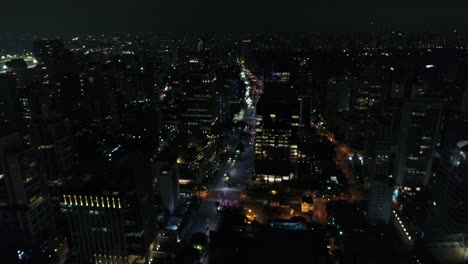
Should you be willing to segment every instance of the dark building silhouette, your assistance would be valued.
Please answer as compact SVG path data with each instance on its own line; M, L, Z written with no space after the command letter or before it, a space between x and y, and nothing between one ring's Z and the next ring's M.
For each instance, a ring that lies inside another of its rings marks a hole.
M84 175L80 178L75 186L70 186L68 191L63 194L60 204L60 211L67 221L70 238L70 245L72 250L77 257L79 263L102 262L124 263L148 259L150 252L150 246L156 235L158 227L155 219L156 215L156 209L153 194L152 179L150 166L143 156L135 153L124 156L118 161L114 169L106 175Z
M21 120L19 102L17 88L17 83L15 77L4 74L0 74L0 126L2 130L11 132L15 131L21 127Z
M425 97L421 98L414 98L406 100L401 108L400 131L398 138L398 151L395 162L395 171L396 183L401 186L414 190L418 190L427 186L430 178L432 166L432 160L434 156L436 144L439 136L440 124L442 116L442 108L443 104L440 99L432 97Z
M0 137L0 229L1 243L4 247L7 244L16 244L22 246L38 246L52 238L55 234L54 214L45 182L40 172L38 157L36 150L31 147L24 146L18 134L11 134Z

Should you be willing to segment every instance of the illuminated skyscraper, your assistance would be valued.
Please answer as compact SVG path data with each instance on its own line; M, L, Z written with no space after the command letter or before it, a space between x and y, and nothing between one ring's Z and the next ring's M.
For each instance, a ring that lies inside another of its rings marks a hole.
M427 186L430 178L432 166L432 162L439 133L443 103L438 98L428 97L418 97L409 99L405 101L401 110L400 133L398 139L398 151L396 156L395 169L396 184L401 186L409 190L418 190L423 187Z
M117 161L116 167L107 175L101 175L97 176L85 175L66 191L61 198L60 211L67 218L71 250L77 255L79 263L133 263L137 260L145 262L148 258L151 244L156 235L158 226L155 219L156 204L153 198L151 171L149 165L142 156L135 154L130 154Z
M356 110L361 111L365 111L375 109L382 103L384 95L384 77L381 70L378 66L374 65L361 65L360 72L360 76L356 77L353 81L353 87L351 93L351 99L352 107Z
M183 103L184 111L181 116L183 124L188 128L192 128L197 127L206 130L212 125L216 118L215 107L212 96L208 94L194 94L188 96L183 99Z
M294 97L288 98L277 96L284 92L281 85L276 86L272 85L269 91L262 96L257 105L256 125L255 160L255 172L257 177L262 180L269 182L278 182L291 180L295 174L295 170L292 166L296 164L299 153L296 137L300 122L298 102Z

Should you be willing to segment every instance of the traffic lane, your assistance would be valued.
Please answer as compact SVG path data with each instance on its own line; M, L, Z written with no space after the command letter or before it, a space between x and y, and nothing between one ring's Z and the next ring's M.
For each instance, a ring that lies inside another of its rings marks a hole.
M240 182L248 180L250 171L249 170L253 164L251 160L253 157L253 148L252 148L249 155L244 160L240 160L238 164L228 164L228 162L224 162L209 191L209 196L213 191L213 189L218 189L224 186L223 177L227 170L234 169L232 172L236 182L238 178ZM208 232L210 228L216 228L218 220L219 221L217 209L215 205L211 199L205 199L202 203L196 216L190 234L193 234L197 232ZM239 143L239 135L236 130L231 133L230 149L228 157L232 156L234 151ZM226 188L223 192L222 196L234 199L238 199L240 191L241 190ZM255 120L253 115L256 111L251 111L247 106L242 109L247 113L246 118L248 121L252 121L253 127L255 124ZM250 96L247 96L243 99L247 100ZM216 198L218 199L218 194L216 194Z
M351 195L351 200L361 200L365 197L364 196L362 192L362 189L354 174L353 169L349 160L349 151L347 148L339 147L336 152L336 160L339 167L343 173L344 175L348 180L349 185L347 190Z
M227 171L230 166L230 162L226 161L222 163L222 167L219 171L214 181L214 184L211 184L210 187L213 188L217 188L221 186L222 185L223 175L228 172ZM228 158L229 157L233 156L233 154L238 144L238 139L236 139L231 146L231 148L228 154Z
M242 154L241 159L235 162L231 162L232 167L230 171L230 175L229 181L230 185L232 185L236 187L243 187L243 186L249 179L250 178L253 167L253 148L249 147L246 151L246 152ZM240 184L242 186L236 186Z
M239 204L242 196L242 189L234 188L223 187L217 190L213 190L209 191L207 196L200 207L198 213L193 221L193 226L192 224L191 231L186 235L192 235L199 232L208 234L209 230L214 230L220 220L218 211L216 205L217 202L224 206L233 206ZM185 237L185 241L191 238L191 236Z
M184 230L182 237L185 242L187 242L191 239L191 235L192 235L198 232L205 232L207 227L209 227L209 224L217 214L216 206L214 202L209 200L204 200L200 206L200 207L189 225L187 225L188 231ZM212 189L223 187L223 176L226 172L228 168L229 164L226 162L224 162L221 169L218 173L214 180L214 184L209 185L208 193ZM236 134L237 133L233 132L234 137L233 137L229 154L229 157L233 155L234 151L238 144L238 139L236 139Z
M199 232L204 233L208 231L209 224L211 223L216 215L217 212L216 207L214 202L210 201L205 201L201 206L199 209L199 213L196 218L192 227L192 229L190 233L192 235Z

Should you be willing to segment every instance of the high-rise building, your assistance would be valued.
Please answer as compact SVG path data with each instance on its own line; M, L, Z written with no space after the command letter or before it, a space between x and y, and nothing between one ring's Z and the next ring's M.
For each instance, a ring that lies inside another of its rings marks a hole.
M47 181L50 187L63 185L67 178L71 177L76 164L73 148L73 142L69 126L65 120L55 119L38 120L33 123L32 141L38 150L41 163L46 175Z
M351 93L351 99L352 107L356 110L361 111L365 111L369 110L374 109L380 105L383 101L384 97L384 76L382 70L376 65L361 65L360 70L359 76L354 78L353 83L353 87Z
M36 82L40 84L40 88L42 92L47 94L47 97L50 101L50 110L62 114L66 117L72 116L76 105L80 103L77 96L80 96L80 80L73 54L63 46L62 40L38 40L33 43L33 47L34 55L38 62L38 66L34 68L34 77Z
M363 179L365 186L370 188L368 200L367 217L368 223L372 225L388 224L390 217L394 187L393 169L395 156L395 143L393 139L396 134L396 129L398 124L397 115L393 114L396 108L386 107L385 111L381 115L371 119L369 124L370 130L367 137L365 150L363 153L364 156L363 163L365 170ZM395 107L396 105L390 105Z
M69 225L72 250L74 254L78 255L81 263L98 263L102 262L121 263L128 263L128 254L125 233L123 226L125 219L125 205L117 192L117 196L113 194L103 195L65 194L64 193L60 211L65 214Z
M92 62L89 62L79 65L83 68L79 74L79 80L80 86L77 92L77 101L75 110L81 122L87 122L91 121L96 123L96 125L103 126L108 125L111 121L115 103L115 99L112 88L113 80L113 75L109 73L112 71L108 69L114 67L111 63L104 65Z
M310 115L312 103L312 99L310 95L299 95L298 98L298 108L299 106L298 115L298 126L301 127L309 127L311 119Z
M400 130L398 140L398 151L396 155L395 170L396 184L407 190L420 190L420 188L427 186L430 178L432 166L432 162L439 133L443 103L440 99L432 97L417 97L405 100L401 109Z
M212 95L206 94L194 94L188 96L183 99L183 103L184 111L181 115L182 121L185 126L190 129L195 127L199 127L206 130L212 125L216 118L215 112L215 108Z
M4 131L4 129L12 132L20 128L19 102L17 95L17 86L15 78L11 76L4 74L0 74L0 126Z
M361 111L369 110L378 106L381 102L383 98L384 94L383 85L380 81L376 81L362 80L357 85L357 86L353 92L353 105L356 110Z
M0 138L0 240L2 244L13 243L28 246L34 245L38 246L52 237L55 233L53 213L49 196L46 191L46 187L40 173L38 159L36 151L32 148L22 146L21 140L18 134L11 134Z
M22 124L22 128L26 129L30 129L32 120L31 113L30 90L29 83L32 78L31 71L27 67L27 63L22 59L14 59L6 63L7 67L7 73L16 79L17 89L16 93L19 101L20 116Z
M283 92L280 86L276 87L272 85L270 93L264 94L257 104L256 120L257 124L256 129L255 154L255 173L258 178L267 182L271 182L286 181L294 178L295 173L294 166L297 161L298 154L297 135L297 131L299 127L300 119L298 112L297 99L275 96L275 92L280 94Z
M398 102L387 102L384 104L383 111L379 114L374 114L374 116L368 119L364 146L363 150L364 174L365 182L369 183L373 180L393 180L395 154L397 151L396 144L397 146L396 137L398 134L400 120L399 119L398 113L400 105Z
M157 181L158 191L161 199L162 205L170 214L174 213L177 203L179 199L179 179L178 166L176 162L164 161L156 161L153 165L153 167Z
M369 195L367 215L368 222L373 225L382 224L388 224L390 217L392 203L393 187L388 181L382 180L372 180L371 187Z
M468 116L459 114L454 114L446 119L440 150L440 157L436 167L434 180L432 183L432 202L428 211L428 225L426 231L428 240L448 241L452 241L454 237L460 234L468 234L468 205L466 202L468 198L468 142L466 138L468 131Z
M49 40L38 40L33 43L33 48L34 56L40 65L55 64L59 64L63 62L63 56L65 53L65 48L62 41L58 39L53 39Z
M340 112L349 111L350 105L351 81L347 77L342 79L330 79L328 82L328 86L326 92L326 98L324 106L325 116L327 117L328 125L334 127L336 124L337 114Z
M216 105L217 117L217 121L222 124L226 124L232 120L231 116L230 105L230 98L232 97L225 95L215 96Z
M455 236L461 234L468 234L468 207L466 202L468 198L468 160L466 157L468 154L468 140L459 141L459 142L451 148L441 153L441 162L439 167L436 182L437 186L434 187L433 201L430 210L430 227L428 231L430 237L442 240L451 236Z
M71 185L69 190L64 193L60 205L60 211L67 218L72 254L76 255L79 263L136 263L148 261L152 243L157 233L158 226L156 222L156 204L154 200L150 164L141 155L129 154L118 161L114 169L106 175L93 176L85 175L77 181L76 185Z

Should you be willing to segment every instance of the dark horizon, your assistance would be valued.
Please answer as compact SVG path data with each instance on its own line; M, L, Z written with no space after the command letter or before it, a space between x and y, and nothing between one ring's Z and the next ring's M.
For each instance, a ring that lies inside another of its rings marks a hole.
M384 30L425 31L467 30L468 22L465 18L468 3L455 0L433 3L418 0L407 3L401 0L377 4L368 0L350 2L341 0L314 2L295 0L291 2L271 1L240 1L221 4L215 1L207 0L200 2L183 3L182 1L150 1L144 0L125 3L123 0L94 2L89 0L71 3L60 1L43 1L39 2L26 0L5 3L3 9L3 21L0 31L14 33L25 32L41 34L80 32L100 33L105 32L188 32L192 31L207 32L349 32Z

